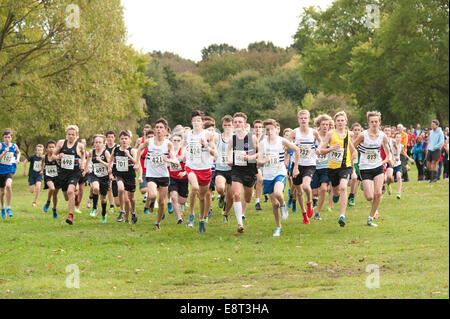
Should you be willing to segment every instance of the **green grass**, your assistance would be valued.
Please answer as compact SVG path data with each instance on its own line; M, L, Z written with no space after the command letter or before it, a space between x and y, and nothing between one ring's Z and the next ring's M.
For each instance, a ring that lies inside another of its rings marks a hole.
M283 224L283 231L280 238L273 238L272 234L275 226L269 203L263 203L263 211L256 212L252 201L247 217L245 234L237 236L233 209L229 224L223 224L216 201L212 204L216 211L207 226L207 234L198 234L197 218L194 229L189 229L184 225L176 225L176 216L167 214L159 232L152 229L156 214L142 215L142 196L136 193L140 222L135 226L115 222L116 216L109 216L107 225L99 225L99 219L90 218L83 199L83 215L75 214L74 226L66 225L67 205L61 194L58 207L60 218L52 220L51 211L45 215L41 210L48 192L42 191L38 208L31 208L32 195L28 191L27 178L16 174L13 185L13 206L14 217L0 220L0 298L426 298L449 298L449 181L441 181L431 185L426 182L416 183L416 171L411 171L411 182L404 184L404 192L401 200L385 195L379 210L382 218L377 221L379 228L370 228L365 225L369 207L359 190L356 200L356 207L347 211L347 227L341 228L337 225L338 213L337 205L331 213L322 213L323 221L313 221L307 226L301 224L301 214L290 213L289 220ZM80 268L80 289L66 289L66 265L75 264ZM367 288L365 283L368 275L365 268L371 264L378 264L380 271L380 288Z

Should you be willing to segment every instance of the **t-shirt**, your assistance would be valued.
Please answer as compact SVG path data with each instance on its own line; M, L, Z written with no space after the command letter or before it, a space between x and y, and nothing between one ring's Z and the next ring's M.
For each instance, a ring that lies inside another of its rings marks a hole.
M29 169L28 176L35 176L40 175L41 170L42 166L42 160L43 158L36 155L33 155L27 158L27 160L30 164Z

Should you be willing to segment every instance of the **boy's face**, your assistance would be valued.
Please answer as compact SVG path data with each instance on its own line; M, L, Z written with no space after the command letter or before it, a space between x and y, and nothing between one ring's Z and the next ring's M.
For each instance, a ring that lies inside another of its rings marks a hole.
M110 134L106 136L106 139L109 145L111 145L115 143L115 135L111 134Z
M67 134L67 140L71 143L73 143L76 139L77 135L76 130L71 129L73 130L68 130L66 134Z
M368 123L370 127L375 129L379 127L380 123L378 116L373 116L368 119Z
M211 126L206 130L212 134L216 133L215 132L215 126Z
M291 132L292 131L288 130L286 132L285 130L283 137L287 139L288 139Z
M245 125L245 121L244 118L238 116L233 119L233 123L234 129L243 129Z
M306 114L302 114L298 115L298 122L301 127L307 127L309 125L310 117Z
M388 127L387 127L383 129L383 131L387 136L391 136L391 132L392 133L390 128Z
M337 128L341 129L344 128L347 123L347 122L344 116L340 116L336 117L335 121L334 121Z
M172 142L175 148L179 148L179 147L181 143L181 137L179 136L175 136L172 138Z
M52 154L53 154L54 151L56 146L55 144L51 143L52 144L48 144L46 150L47 148L47 153Z
M96 139L95 137L94 144L94 148L99 149L100 149L104 146L104 142L103 138L97 137Z
M232 122L230 122L224 121L222 124L223 131L227 133L231 133L233 129L233 125Z
M128 136L124 135L123 134L120 138L120 143L122 147L127 148L130 144L130 138Z
M261 123L255 123L254 128L254 132L255 130L256 135L260 136L263 132L263 124Z
M355 126L352 131L353 131L354 135L354 137L357 137L361 132L362 128L359 126Z
M277 135L277 128L275 126L271 125L266 125L265 127L266 131L266 135L270 137L273 137Z
M42 147L36 147L36 154L38 155L42 155L44 150L43 149Z
M203 125L202 117L200 116L197 116L193 117L191 121L192 125L193 128L197 130L202 129Z
M396 142L400 144L401 142L401 135L400 134L396 134L395 138Z
M10 144L12 140L12 135L10 134L6 134L8 135L4 135L3 138L5 144L8 145Z
M159 123L155 125L155 134L158 136L165 136L166 132L166 128L165 127L162 123Z
M327 132L329 129L329 121L325 120L326 121L322 121L320 124L320 130L323 132Z

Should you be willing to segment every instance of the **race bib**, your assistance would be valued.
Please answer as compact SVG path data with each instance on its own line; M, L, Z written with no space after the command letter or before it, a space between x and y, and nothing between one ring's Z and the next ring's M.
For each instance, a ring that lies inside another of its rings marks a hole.
M14 158L14 153L12 152L7 152L1 160L0 158L0 163L4 165L8 165L9 166L13 164Z
M108 176L108 172L106 166L100 163L94 163L93 166L94 175L98 177L104 177Z
M317 163L322 163L320 164L327 163L329 159L329 154L320 154L322 155L318 155L317 158Z
M45 167L46 171L46 176L50 177L54 177L58 176L57 167L56 165L48 165Z
M152 152L150 153L149 154L149 159L150 167L153 168L157 168L162 167L164 166L163 157L163 153L159 152Z
M234 151L234 164L237 166L247 166L247 162L244 159L245 154L246 156L246 152L244 151L236 151L238 150Z
M279 154L275 153L266 153L267 158L268 156L268 160L265 164L265 167L271 169L277 168L279 165Z
M33 171L38 172L40 172L42 167L42 162L40 161L35 161L33 167Z
M64 154L62 159L61 160L61 168L69 170L73 170L74 168L75 156L73 155Z
M220 166L227 166L228 164L228 158L227 153L223 152L222 152L220 153L219 154L219 160Z
M199 143L190 143L188 149L188 155L191 162L201 162L202 156L201 158L202 152L202 145Z
M312 149L311 150L311 146L309 145L300 144L299 146L300 152L300 159L301 159L305 160L310 158Z
M170 170L173 172L177 172L182 170L181 164L178 162L176 163L170 163Z
M373 164L377 162L378 156L378 152L375 150L367 150L365 154L366 159L367 163Z
M127 172L128 170L128 157L126 156L116 156L116 170L119 172Z
M342 163L344 153L344 149L342 148L340 148L340 149L332 151L330 156L330 160L333 162L338 163Z

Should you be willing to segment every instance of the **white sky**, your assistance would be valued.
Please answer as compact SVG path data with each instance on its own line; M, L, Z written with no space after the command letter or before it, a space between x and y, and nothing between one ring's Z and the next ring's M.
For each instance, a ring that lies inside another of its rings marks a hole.
M132 44L134 48L145 53L155 50L172 52L189 59L196 61L201 60L201 49L212 44L226 43L239 49L246 48L249 43L259 41L272 41L276 46L287 47L293 43L292 37L296 32L300 20L299 16L303 11L302 7L318 6L325 10L333 1L329 0L198 0L120 0L124 8L125 21L128 31L128 43Z

